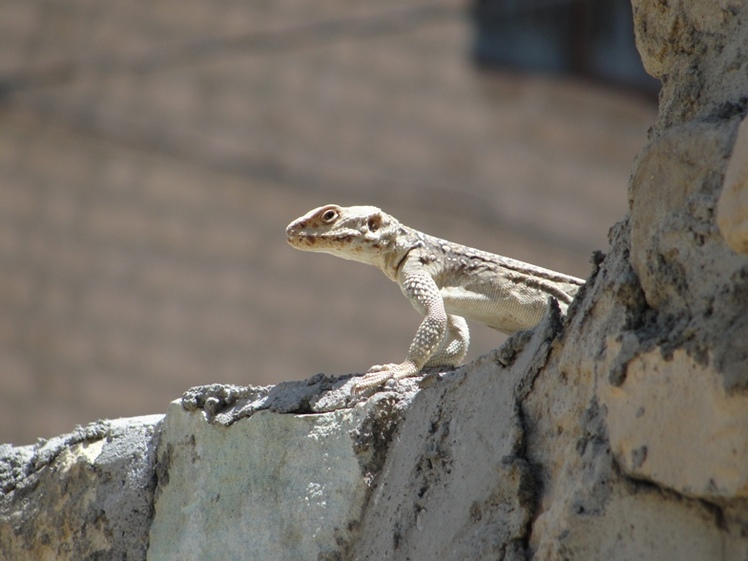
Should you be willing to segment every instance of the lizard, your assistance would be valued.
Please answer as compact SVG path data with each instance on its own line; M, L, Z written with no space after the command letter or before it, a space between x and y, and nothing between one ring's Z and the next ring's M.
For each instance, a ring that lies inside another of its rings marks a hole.
M342 258L376 266L391 280L397 283L403 293L423 318L403 362L372 366L353 386L353 392L359 392L382 385L389 379L400 379L418 374L423 368L460 366L467 352L469 340L468 318L507 334L532 328L540 322L552 298L556 298L563 313L583 283L581 279L510 258L444 240L405 226L394 217L373 206L341 206L329 204L314 209L291 222L286 230L288 244L299 250L328 253Z

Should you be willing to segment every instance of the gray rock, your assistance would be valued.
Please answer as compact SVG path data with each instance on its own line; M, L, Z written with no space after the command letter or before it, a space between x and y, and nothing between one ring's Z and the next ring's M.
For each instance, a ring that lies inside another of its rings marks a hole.
M110 421L98 421L73 432L30 447L0 446L0 558L17 561L103 559L145 559L148 543L148 532L153 511L153 495L155 487L155 443L163 414Z

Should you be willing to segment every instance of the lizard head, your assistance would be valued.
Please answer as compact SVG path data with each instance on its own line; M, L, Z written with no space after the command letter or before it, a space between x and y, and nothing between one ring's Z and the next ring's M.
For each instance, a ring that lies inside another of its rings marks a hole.
M290 223L286 230L288 243L299 250L328 253L343 258L375 265L381 268L395 244L400 224L395 218L372 206L359 206L341 207L332 203L312 210Z

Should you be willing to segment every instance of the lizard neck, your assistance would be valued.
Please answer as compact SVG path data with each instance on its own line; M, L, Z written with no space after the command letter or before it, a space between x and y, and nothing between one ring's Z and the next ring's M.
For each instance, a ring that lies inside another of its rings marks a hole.
M401 266L411 250L422 245L422 241L419 236L419 232L398 223L397 230L390 236L387 244L383 246L380 256L381 260L377 265L389 279L397 283Z

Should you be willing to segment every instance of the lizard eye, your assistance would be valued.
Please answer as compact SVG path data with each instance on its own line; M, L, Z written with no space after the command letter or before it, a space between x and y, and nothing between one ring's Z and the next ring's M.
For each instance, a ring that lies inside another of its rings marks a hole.
M322 214L321 217L322 223L329 224L333 222L338 218L339 214L338 212L332 209L329 209Z

